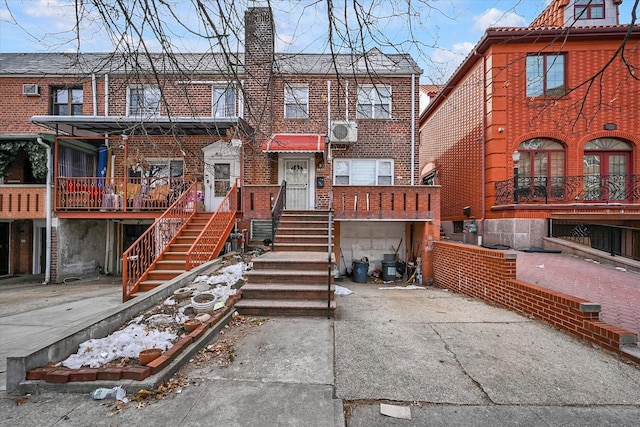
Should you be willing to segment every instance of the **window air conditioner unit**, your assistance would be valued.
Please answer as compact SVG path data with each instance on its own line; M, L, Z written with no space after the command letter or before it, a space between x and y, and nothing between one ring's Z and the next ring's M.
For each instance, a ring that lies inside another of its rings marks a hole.
M40 88L38 84L23 84L23 90L22 88L23 95L30 96L39 96L40 94Z
M332 143L349 143L357 141L357 123L350 121L331 121L330 139Z

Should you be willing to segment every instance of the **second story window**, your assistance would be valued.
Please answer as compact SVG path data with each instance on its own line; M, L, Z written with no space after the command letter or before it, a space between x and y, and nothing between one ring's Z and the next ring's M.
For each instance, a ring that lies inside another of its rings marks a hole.
M160 100L161 96L159 87L154 86L135 86L129 88L128 94L127 113L128 116L159 116L160 110Z
M528 55L526 59L526 97L540 97L544 96L551 97L559 97L565 95L565 55L561 54L537 54L533 55Z
M389 86L381 85L362 85L358 87L357 98L356 117L360 119L385 119L391 117L391 89Z
M286 86L284 95L285 109L284 113L286 118L309 118L309 108L308 104L309 98L309 88L305 85L292 85L290 86Z
M83 88L53 87L51 90L52 99L51 108L52 115L70 116L71 115L82 115L83 99Z
M597 19L605 19L605 0L576 0L574 6L574 14L576 20Z
M212 117L222 117L227 118L236 116L236 94L235 87L231 85L221 85L212 87Z

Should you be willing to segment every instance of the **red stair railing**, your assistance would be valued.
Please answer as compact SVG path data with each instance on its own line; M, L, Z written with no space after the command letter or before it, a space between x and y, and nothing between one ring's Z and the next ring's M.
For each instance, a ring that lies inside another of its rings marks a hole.
M186 270L188 271L197 266L205 263L218 256L222 250L226 241L234 226L238 203L238 185L237 181L228 192L196 240L188 251L186 257Z
M184 225L189 221L196 211L197 182L194 181L156 221L123 254L123 302L129 300L134 293L138 291L139 284L146 279L148 274L162 254L168 247L179 233Z

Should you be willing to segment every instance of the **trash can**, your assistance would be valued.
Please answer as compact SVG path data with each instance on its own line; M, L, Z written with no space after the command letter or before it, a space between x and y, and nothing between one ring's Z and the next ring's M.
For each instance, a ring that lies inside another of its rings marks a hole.
M366 283L367 279L369 264L368 262L358 261L353 261L353 278L354 282L359 283Z
M396 274L397 262L395 261L384 261L383 259L382 264L382 277L383 281L394 281L396 278Z

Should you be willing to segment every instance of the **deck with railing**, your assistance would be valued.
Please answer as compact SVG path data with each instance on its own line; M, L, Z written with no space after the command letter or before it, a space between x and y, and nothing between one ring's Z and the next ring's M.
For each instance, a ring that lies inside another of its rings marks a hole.
M517 186L513 178L497 182L495 186L496 192L496 206L515 204L584 203L640 203L640 175L596 175L592 174L579 176L535 177L518 177Z
M332 205L335 220L357 219L396 220L432 220L439 210L439 187L425 186L333 186L333 196Z
M61 212L81 211L86 212L100 212L111 211L136 212L153 211L158 212L166 210L183 192L190 185L182 178L168 177L146 178L123 178L79 177L57 177L55 191L55 210ZM196 202L197 194L191 202Z

